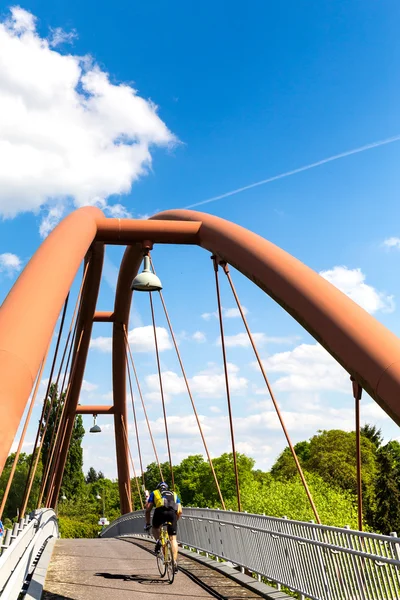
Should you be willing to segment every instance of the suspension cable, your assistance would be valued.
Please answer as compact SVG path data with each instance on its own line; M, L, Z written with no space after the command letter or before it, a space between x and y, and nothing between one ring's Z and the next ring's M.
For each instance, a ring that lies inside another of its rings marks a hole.
M30 405L25 420L19 443L16 451L13 463L3 496L0 508L0 520L1 520L8 497L11 486L21 451L34 406L41 381L43 372L51 345L52 340L51 339L42 362L38 373L34 390L32 395Z
M72 325L75 317L77 318L77 313L80 302L83 289L85 283L88 270L88 263L84 266L84 271L77 298L65 347L59 368L52 396L50 400L50 404L46 419L45 418L44 428L42 424L43 419L42 417L39 423L38 434L41 434L41 439L34 465L33 472L30 479L28 487L24 496L23 506L22 504L21 514L24 514L27 507L28 502L39 461L48 425L55 401L57 392L58 385L65 356L66 350L70 337ZM53 373L53 369L50 375L48 386L44 403L44 408L47 404ZM39 490L39 498L41 494ZM63 316L65 317L65 312Z
M53 469L51 483L50 481L48 492L46 499L46 503L50 505L54 491L55 491L55 485L54 481L56 472L57 471ZM62 438L61 436L60 444L57 450L58 454L60 452L60 448L63 445L67 429L69 422L69 417L67 417L64 424L63 422L60 427L63 427ZM55 464L57 467L59 459L59 454L55 459Z
M139 436L137 420L135 405L133 391L132 386L132 382L128 359L128 353L127 348L125 343L126 368L127 369L129 385L134 421L136 436L138 451L139 461L142 474L142 478L144 489L146 489L145 475L143 467Z
M240 302L227 265L225 261L221 261L220 264L226 275L246 330L252 347L268 390L283 431L296 465L299 474L311 506L318 523L321 524L318 512L314 502L299 461L284 422L279 406L277 402L258 351L252 334L249 327Z
M78 362L79 352L84 332L83 329L80 334L79 340L76 348L76 352L74 356L73 363L68 383L67 389L65 395L65 400L62 404L62 411L61 411L59 431L63 425L63 419L65 408L68 404L69 394L71 386L72 381L73 381ZM54 485L54 481L56 474L59 462L60 454L66 432L66 428L64 428L63 437L61 441L58 445L56 455L54 459L50 482L49 491L46 499L49 504L53 491ZM66 425L68 422L67 418ZM57 436L58 438L58 431Z
M234 466L234 470L238 505L238 511L241 512L241 505L239 481L237 459L235 445L235 441L233 423L230 394L229 380L227 362L222 314L222 310L218 274L218 264L216 256L212 255L211 259L213 260L215 276L216 290L221 339L221 342L225 379L230 429L232 449Z
M52 494L52 488L59 459L59 453L60 447L59 435L62 428L64 415L71 383L75 372L78 354L83 335L82 330L80 336L77 346L72 369L69 375L67 388L65 392L65 399L63 403L62 399L64 394L65 385L71 359L73 347L76 343L78 323L81 306L81 300L89 265L89 261L87 261L84 267L84 273L76 302L73 316L71 320L70 328L65 350L67 349L68 341L71 336L72 328L73 331L60 393L56 416L50 444L51 452L49 451L48 461L46 474L44 479L38 505L40 507L46 488L47 480L49 483L46 498L46 503L49 504ZM64 440L65 434L65 430L62 440Z
M59 331L52 363L50 371L48 383L44 399L40 418L32 453L23 495L20 514L24 515L26 508L37 466L37 463L35 455L39 441L41 426L46 414L47 400L49 393L56 362L64 324L69 298L69 292L64 303ZM34 472L32 472L34 467Z
M133 472L137 488L139 498L142 510L144 509L144 507L141 493L139 484L133 459L131 452L129 443L128 434L123 416L122 414L121 417L121 421L123 428L125 439L129 454Z
M132 354L130 346L127 332L125 324L123 325L125 338L126 347L128 351L130 358L131 364L134 374L140 398L148 429L156 460L160 474L162 482L164 479L161 466L156 448L154 439L152 433L150 423L148 417L140 384Z
M49 446L49 451L44 472L42 479L38 503L38 508L40 508L44 496L49 475L51 472L51 478L53 475L52 470L54 453L57 446L58 436L64 411L65 402L62 401L65 387L66 379L70 363L73 348L76 337L78 319L76 318L72 336L70 336L74 319L73 317L67 339L60 367L59 374L57 378L56 387L58 387L58 383L68 346L69 345L69 349L59 396L59 400L51 439ZM71 343L69 344L69 339L71 339Z
M161 369L158 346L157 337L156 326L153 303L152 296L152 292L149 292L150 305L152 318L154 336L156 356L158 372L162 404L164 419L166 438L168 453L171 475L171 479L174 492L175 490L175 485L173 468L169 437L168 430L167 417L165 405L165 401L163 387Z
M360 403L362 395L362 388L356 380L351 376L350 378L352 382L353 395L355 402L355 419L356 441L357 476L357 489L358 511L358 525L359 531L363 531L363 509L362 486L362 472L361 449L360 415Z
M201 437L208 460L214 479L223 510L226 510L224 501L218 480L212 461L205 438L200 420L195 403L194 399L192 395L189 383L175 336L164 299L162 292L160 290L159 293L160 297L168 325L175 349L185 383L192 406ZM151 256L150 258L151 266L154 273L156 274Z

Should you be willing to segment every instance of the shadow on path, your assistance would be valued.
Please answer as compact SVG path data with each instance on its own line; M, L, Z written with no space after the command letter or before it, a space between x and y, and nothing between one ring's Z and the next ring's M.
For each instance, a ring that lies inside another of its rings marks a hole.
M169 585L168 580L164 580L159 577L161 576L147 575L141 575L133 574L129 575L125 574L107 573L95 573L95 577L102 577L106 579L130 581L136 582L143 585Z

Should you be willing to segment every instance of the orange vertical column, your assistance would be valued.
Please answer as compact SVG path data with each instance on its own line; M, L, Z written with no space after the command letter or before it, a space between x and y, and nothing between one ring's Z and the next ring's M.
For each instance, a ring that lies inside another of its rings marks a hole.
M122 261L117 285L114 312L113 341L113 391L115 412L114 416L116 451L121 514L125 514L132 511L131 492L128 449L122 423L127 423L126 392L126 346L124 325L128 329L132 293L130 288L133 277L136 275L142 260L142 254L141 245L136 244L127 248Z

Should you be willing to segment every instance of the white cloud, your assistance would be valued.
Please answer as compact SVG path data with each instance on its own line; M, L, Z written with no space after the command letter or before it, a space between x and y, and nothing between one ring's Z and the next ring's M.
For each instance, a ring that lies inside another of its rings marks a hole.
M275 354L263 361L267 374L272 373L284 374L273 383L273 389L279 391L326 391L330 390L345 393L351 393L351 387L348 373L339 364L320 344L301 344L292 350ZM253 363L254 369L259 369L258 363Z
M153 326L144 326L135 328L129 331L128 338L132 351L139 352L146 352L155 351ZM90 347L98 350L102 352L111 352L112 348L112 337L104 337L100 336L91 340ZM157 335L158 348L160 352L170 349L172 346L167 330L162 327L156 327Z
M179 438L184 438L196 436L199 436L199 432L198 425L194 416L190 414L189 415L175 416L167 416L167 423L170 436L175 436ZM151 428L154 434L163 437L165 436L165 425L163 417L151 422ZM212 423L206 417L199 415L199 419L202 425L203 432L206 433L212 430Z
M5 273L6 275L11 276L20 271L22 266L21 259L17 255L10 253L4 253L0 255L0 273Z
M256 459L256 468L269 469L278 455L287 444L276 414L271 405L244 416L240 414L238 405L234 402L233 409L236 449ZM336 408L325 401L308 405L304 400L311 394L295 393L293 397L293 408L282 410L284 419L294 443L309 438L317 433L318 429L342 429L346 431L354 431L354 404L350 396L346 407ZM191 411L177 415L170 414L173 404L168 410L168 424L173 460L175 465L188 455L200 453L205 454L195 419ZM99 444L98 448L85 457L85 471L91 466L104 471L108 476L116 477L114 452L114 429L112 419L103 415L99 421L105 437L91 439L93 443ZM199 413L200 420L212 457L218 456L222 453L231 451L228 417L212 410L210 416ZM372 418L384 432L391 422L387 416L372 400L363 398L361 409L361 423L370 422ZM168 460L165 441L165 429L163 417L151 417L151 426L161 462ZM146 421L140 419L138 423L141 439L143 461L145 465L155 460L151 444L148 438ZM98 458L107 454L112 457L112 467L108 468ZM132 450L135 448L135 434L133 422L129 427ZM387 431L385 437L392 438L396 435Z
M21 452L25 452L28 453L32 452L33 446L34 446L34 442L24 441L21 448ZM12 445L10 451L10 453L14 453L16 452L18 448L19 440L15 440Z
M241 317L239 309L235 307L231 308L229 308L223 309L223 314L225 318L237 318ZM248 311L246 307L242 306L242 310L244 314L244 315L248 314Z
M170 371L163 371L162 374L163 391L166 396L183 394L187 391L183 377L180 377L177 373ZM160 399L160 392L159 375L157 373L146 376L145 379L146 385L149 392L146 393L146 398L151 401Z
M263 346L269 343L272 344L292 344L300 338L296 337L270 337L263 333L257 333L251 333L256 346ZM242 332L235 335L229 335L225 336L225 343L226 347L240 347L245 348L250 347L250 342L248 334L246 332ZM221 337L219 336L216 342L217 345L221 345Z
M86 380L83 380L81 389L82 389L83 392L91 392L97 389L98 389L98 385L90 382Z
M209 410L212 412L217 414L222 412L222 411L219 407L215 406L211 406L210 405Z
M225 377L221 368L212 364L206 369L201 371L189 379L189 385L192 393L201 398L215 398L222 397L226 394ZM163 387L166 397L187 393L187 389L183 378L176 373L171 371L162 372ZM248 380L238 375L239 369L235 364L228 363L229 384L232 395L244 393L248 386ZM150 400L159 400L159 381L158 374L153 374L146 377L146 383L148 391L145 396Z
M385 240L384 239L383 245L389 248L393 248L400 249L400 238L396 237L392 237Z
M65 210L64 206L60 204L54 206L49 208L47 214L42 219L39 229L39 233L42 238L46 237L50 232L57 224L61 219L64 214Z
M71 206L96 205L107 210L107 198L111 195L128 193L134 181L147 172L151 164L150 148L154 145L163 146L173 143L175 138L157 114L157 108L153 102L141 98L130 85L110 83L110 77L91 58L61 53L53 48L59 43L70 41L74 34L66 34L59 29L53 30L49 40L41 37L36 30L36 19L32 14L18 7L12 7L10 18L0 22L0 55L8 59L0 61L0 216L11 218L22 212L37 212L41 209L50 209L41 226L42 235L49 231L63 210ZM109 209L109 214L126 214L126 210L120 203Z
M64 31L62 28L58 27L51 30L51 36L49 42L49 46L53 48L63 44L68 44L73 42L78 36L75 30L68 32Z
M206 340L206 336L203 332L199 331L197 331L192 335L192 339L197 342L200 343L204 343Z
M9 18L5 21L5 25L11 30L13 30L18 33L23 32L34 32L36 25L36 17L31 14L18 6L11 7L11 14Z
M237 318L241 317L239 309L235 307L231 307L233 308L222 308L223 317L226 318ZM208 321L212 318L218 318L218 313L216 310L215 312L208 313L204 313L200 316L205 320ZM242 306L242 310L244 315L247 315L249 311L248 310L245 306Z
M226 347L239 347L246 348L250 346L250 341L247 332L243 332L235 335L225 335L225 343ZM263 333L253 333L252 335L255 343L259 346L264 346L267 342L267 336ZM221 337L219 336L216 341L216 345L221 345Z
M359 268L351 269L345 266L335 266L333 269L321 272L320 275L348 296L368 312L372 314L380 310L384 312L392 312L395 307L393 296L378 291L373 287L365 283L366 276Z
M121 204L114 204L116 205L108 206L105 208L105 212L109 217L114 218L132 218L132 213L128 210Z

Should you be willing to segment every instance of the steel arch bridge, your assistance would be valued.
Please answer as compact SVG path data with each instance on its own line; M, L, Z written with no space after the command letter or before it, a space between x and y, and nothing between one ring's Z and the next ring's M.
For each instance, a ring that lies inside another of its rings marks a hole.
M0 308L0 471L2 472L30 395L32 396L16 457L0 507L1 517L59 315L62 317L22 507L22 517L12 530L7 530L3 544L0 544L0 595L15 599L28 581L28 598L32 586L42 590L53 542L59 533L54 511L56 509L76 414L113 414L121 516L103 532L103 542L116 560L132 555L123 545L115 545L115 538L132 539L146 545L142 535L143 511L132 511L127 427L126 387L131 384L127 334L132 296L131 282L138 272L144 253L148 253L154 244L198 245L213 254L222 341L224 347L217 269L220 265L227 275L238 307L309 499L319 524L220 510L185 508L179 542L208 556L232 561L243 572L237 580L240 584L260 593L262 584L254 584L254 576L274 581L280 590L282 584L299 594L316 600L391 600L400 598L400 540L394 532L390 537L362 532L361 465L358 463L359 531L322 526L230 277L228 265L232 265L286 310L299 323L348 371L352 381L357 413L362 388L400 425L400 341L397 337L336 288L297 259L263 238L233 223L204 213L187 210L165 211L147 220L107 219L98 208L79 208L59 224L35 253ZM69 290L84 260L83 277L59 369L56 386L69 348L62 387L70 364L69 380L56 431L52 432L51 453L43 475L37 510L24 518L33 478L40 456L39 438L43 439L49 419L41 430L68 304ZM111 406L79 406L80 395L94 321L113 323L112 337L113 404ZM96 310L106 244L127 246L120 267L113 310L98 313ZM223 508L225 508L161 292L161 299ZM270 587L264 598L290 598ZM226 357L223 351L229 413L231 411ZM86 560L77 553L74 569ZM217 568L211 559L202 557L208 567ZM236 468L237 498L240 512L239 482ZM232 451L235 462L234 436L231 420ZM163 401L166 436L169 450L166 413ZM159 358L157 353L161 395L163 397ZM254 575L246 584L244 570ZM190 568L190 552L183 555ZM156 326L153 313L155 344L157 350ZM143 560L142 550L133 555ZM88 540L91 549L99 542Z
M265 239L231 222L201 212L182 210L161 212L148 220L118 219L105 218L99 209L91 207L77 210L62 221L46 239L25 268L0 309L0 410L2 425L0 444L0 470L4 466L43 358L50 342L58 316L81 263L85 260L85 273L73 352L73 367L63 420L58 464L48 505L55 508L59 494L75 416L79 412L108 412L114 414L118 476L122 514L132 511L127 441L123 431L127 419L125 343L132 295L131 283L141 264L144 248L159 244L199 245L217 257L218 262L231 264L278 303L292 316L345 368L356 382L400 425L400 339L323 278L292 256ZM112 361L113 377L113 407L78 407L79 398L94 320L113 323ZM105 244L127 245L120 269L113 311L96 313L96 303L101 277Z

